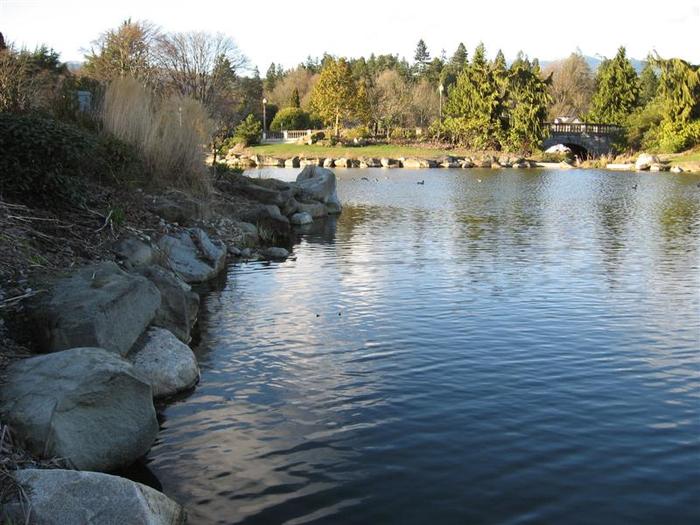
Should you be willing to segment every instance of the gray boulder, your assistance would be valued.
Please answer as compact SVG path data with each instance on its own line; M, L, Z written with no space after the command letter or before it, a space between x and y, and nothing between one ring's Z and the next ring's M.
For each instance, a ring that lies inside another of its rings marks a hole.
M389 158L380 158L380 163L383 168L395 168L400 167L400 163L398 160Z
M154 397L168 396L188 389L195 385L199 378L199 368L195 357L191 349L167 330L161 328L153 327L144 335L135 348L127 357L138 373L150 383Z
M335 163L334 159L330 158L326 158L323 162L323 167L325 168L329 168L334 167Z
M173 272L158 266L148 266L137 269L138 273L150 280L158 289L161 295L161 303L152 322L153 325L167 329L174 334L181 340L187 344L190 340L190 330L196 321L200 303L199 295L192 291L191 287L183 281Z
M297 212L290 217L290 222L295 225L304 225L309 224L313 222L313 217L309 213L305 212Z
M653 164L660 164L660 161L658 157L650 154L643 153L640 154L635 163L635 169L638 171L642 171L649 170Z
M47 353L82 346L100 347L124 356L154 317L161 303L161 296L156 286L143 277L126 273L113 262L105 262L81 268L70 275L55 282L48 294L38 296L29 308L40 348Z
M166 221L183 225L188 225L199 220L208 219L210 215L209 208L206 203L191 196L183 192L175 190L171 190L167 194L155 196L149 204L151 210Z
M465 158L464 161L461 162L461 167L465 169L473 168L475 165L471 158Z
M328 212L325 204L320 202L314 202L308 203L300 202L298 205L298 211L301 213L305 213L309 215L314 219L321 218L327 216Z
M134 236L130 236L117 240L112 247L112 250L122 262L126 268L130 269L150 264L154 261L154 251L150 244Z
M260 226L277 234L284 236L288 235L290 231L290 226L289 219L281 213L280 207L273 205L260 205L246 212L242 217L245 221L256 224L258 228L258 235L260 235Z
M334 173L328 169L310 166L306 166L297 177L296 182L296 186L300 195L303 200L312 200L319 201L323 203L331 202L335 202L339 203L336 187L336 178Z
M192 228L181 232L166 235L161 238L158 244L165 256L167 265L187 283L198 283L207 281L216 276L225 267L226 255L226 247L219 241L213 242L204 231L198 228Z
M26 448L38 456L64 458L75 468L83 470L109 471L127 466L148 452L159 430L152 398L152 388L134 369L130 363L112 352L98 348L75 348L60 352L28 358L11 364L7 370L7 380L0 394L0 413L4 422L10 425Z
M284 166L288 168L296 168L300 167L300 161L299 157L296 156L289 159L285 159Z
M154 489L118 476L101 473L54 469L29 469L15 471L13 475L16 482L23 486L28 497L29 509L24 508L17 500L4 504L0 518L3 523L25 523L25 512L29 513L28 523L38 525L62 525L71 523L85 525L122 525L126 523L137 525L183 525L186 521L186 512L180 505Z

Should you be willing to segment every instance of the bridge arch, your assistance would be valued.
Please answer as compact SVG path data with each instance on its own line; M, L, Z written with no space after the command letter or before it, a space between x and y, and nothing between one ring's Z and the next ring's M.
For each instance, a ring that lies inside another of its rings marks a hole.
M621 131L621 127L604 124L578 123L568 123L562 124L554 123L549 125L550 135L542 142L542 148L546 149L557 144L562 144L568 147L582 159L614 153L615 140Z

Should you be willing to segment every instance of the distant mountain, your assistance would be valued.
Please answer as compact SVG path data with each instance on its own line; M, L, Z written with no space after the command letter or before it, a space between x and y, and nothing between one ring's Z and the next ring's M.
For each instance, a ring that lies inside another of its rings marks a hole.
M584 58L593 71L595 72L603 61L603 57L598 56L594 56L584 55ZM632 65L637 72L640 73L644 67L646 61L633 58L629 58ZM556 59L558 60L540 61L541 66L543 69L549 65L553 63L564 59Z

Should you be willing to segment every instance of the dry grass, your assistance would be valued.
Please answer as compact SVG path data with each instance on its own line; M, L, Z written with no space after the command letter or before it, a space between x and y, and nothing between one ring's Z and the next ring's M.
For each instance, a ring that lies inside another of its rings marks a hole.
M199 193L207 193L210 188L205 160L205 145L209 143L211 128L210 120L203 105L190 98L178 96L163 98L157 97L138 81L129 77L113 81L107 88L103 103L102 118L105 131L137 148L145 160L157 184L176 187Z

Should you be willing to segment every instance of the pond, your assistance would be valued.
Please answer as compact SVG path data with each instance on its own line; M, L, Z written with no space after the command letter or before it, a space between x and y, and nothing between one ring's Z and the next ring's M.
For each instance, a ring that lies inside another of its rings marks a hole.
M618 173L589 170L337 170L343 214L300 235L291 259L280 263L255 262L229 266L226 281L203 298L200 339L195 349L203 371L196 391L162 409L162 432L147 461L167 493L186 505L193 523L473 524L478 523L700 523L700 177L691 175ZM277 170L250 173L293 180L298 170Z

